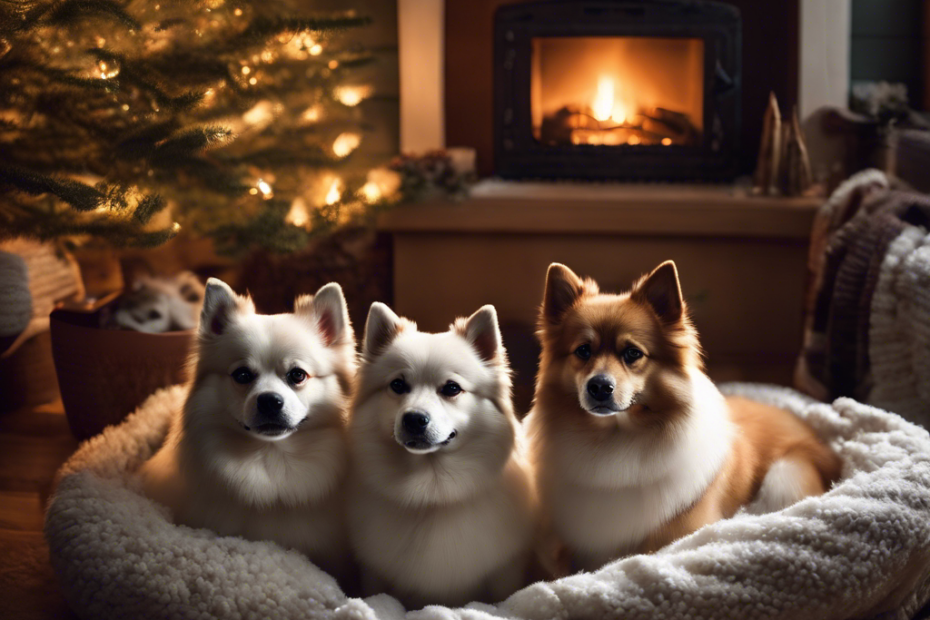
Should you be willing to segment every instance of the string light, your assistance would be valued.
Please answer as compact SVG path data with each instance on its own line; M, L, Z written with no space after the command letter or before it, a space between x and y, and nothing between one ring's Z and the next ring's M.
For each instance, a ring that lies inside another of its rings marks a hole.
M377 202L382 196L380 187L374 181L367 181L362 187L360 191L366 202L371 203Z
M325 199L326 205L333 205L339 202L342 196L342 185L341 181L338 177L333 180L327 193Z
M261 130L268 126L274 119L274 104L268 100L262 100L242 115L244 121L255 129Z
M401 179L399 173L383 168L377 168L368 172L365 183L360 190L361 197L370 204L386 198L390 198L398 192L401 184Z
M371 94L371 88L366 86L341 86L334 89L334 96L339 102L346 106L353 107L357 105Z
M257 78L253 77L249 79L249 84L252 85L256 85L258 81Z
M118 75L119 71L119 67L110 67L106 61L100 60L97 65L99 71L99 75L101 79L109 79L114 77Z
M293 201L288 213L285 218L285 222L301 228L307 227L310 221L310 217L309 210L306 203L302 198L298 197Z
M242 16L243 14L243 12L241 8L235 8L233 12L235 16Z
M241 71L243 75L247 75L251 72L251 68L248 66L243 66L241 69Z
M332 70L336 69L339 65L339 62L335 60L331 60L328 64L328 68Z
M321 45L319 44L313 44L309 49L309 53L314 56L317 56L321 54L323 49Z
M271 186L267 182L260 178L257 182L258 189L262 194L263 199L267 200L273 197L273 192Z
M332 148L335 155L341 158L348 156L352 152L360 145L361 138L358 134L346 132L339 135L334 142Z
M308 108L302 113L301 117L305 122L309 122L311 123L319 121L321 115L321 111L320 106L315 105Z

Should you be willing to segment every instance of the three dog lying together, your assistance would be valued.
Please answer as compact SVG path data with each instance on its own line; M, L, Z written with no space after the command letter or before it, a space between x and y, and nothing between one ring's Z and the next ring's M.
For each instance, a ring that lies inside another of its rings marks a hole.
M164 445L140 472L148 495L170 507L176 522L298 549L346 584L359 580L363 594L390 593L410 607L501 600L531 580L579 569L592 570L617 557L654 550L744 507L751 511L770 512L826 490L839 477L840 461L800 419L787 412L738 398L724 398L703 372L698 336L688 317L674 264L667 261L622 294L605 294L560 263L549 267L539 324L542 349L533 410L521 425L513 411L509 368L494 308L487 305L441 334L424 333L379 302L371 305L359 362L342 289L333 283L296 300L294 314L259 315L253 304L216 279L208 281L192 365L191 392Z

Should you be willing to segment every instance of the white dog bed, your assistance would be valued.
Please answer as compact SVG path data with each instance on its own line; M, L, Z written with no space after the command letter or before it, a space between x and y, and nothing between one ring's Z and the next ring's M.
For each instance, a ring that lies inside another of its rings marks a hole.
M843 480L825 496L805 500L781 512L762 516L741 515L705 528L655 554L618 561L596 572L529 586L497 606L473 605L456 611L434 606L406 615L416 619L593 618L911 618L930 596L930 441L928 432L893 415L844 398L831 405L817 404L790 390L741 384L724 390L785 407L806 419L845 459ZM48 509L46 531L51 557L69 604L82 618L323 618L364 620L405 618L405 612L395 600L383 595L363 600L346 598L335 582L300 555L271 543L252 542L170 524L165 509L140 495L133 473L165 437L169 414L183 402L183 387L157 392L124 423L85 443L61 470L57 491Z

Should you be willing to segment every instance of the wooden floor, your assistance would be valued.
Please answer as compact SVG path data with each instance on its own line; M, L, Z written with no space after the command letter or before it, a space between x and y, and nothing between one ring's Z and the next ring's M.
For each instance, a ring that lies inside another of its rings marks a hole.
M3 620L77 618L67 606L48 560L48 550L42 534L45 507L51 491L56 470L77 449L78 443L70 434L62 406L60 401L52 404L25 408L10 412L0 412L0 616Z

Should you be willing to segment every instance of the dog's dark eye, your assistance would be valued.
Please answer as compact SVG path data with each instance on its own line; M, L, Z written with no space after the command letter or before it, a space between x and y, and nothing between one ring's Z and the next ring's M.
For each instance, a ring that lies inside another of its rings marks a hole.
M448 397L453 397L457 395L463 391L460 385L453 381L448 381L440 390L442 395Z
M151 320L156 320L160 319L162 315L159 311L155 310L150 310L148 314L148 318Z
M403 394L409 391L409 387L403 379L398 378L394 380L390 383L390 388L397 394Z
M590 360L592 353L590 344L585 344L578 347L574 352L576 356L585 361Z
M644 356L644 353L638 349L634 347L627 347L622 353L622 357L626 363L631 364L635 362Z
M287 380L293 385L297 385L301 384L308 379L308 373L303 370L299 368L295 367L287 373Z
M246 367L240 367L233 371L232 375L231 375L235 382L239 384L247 384L253 381L255 377L251 370Z

